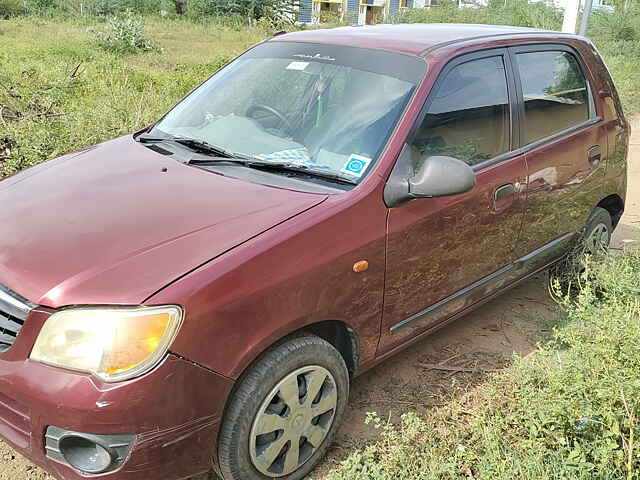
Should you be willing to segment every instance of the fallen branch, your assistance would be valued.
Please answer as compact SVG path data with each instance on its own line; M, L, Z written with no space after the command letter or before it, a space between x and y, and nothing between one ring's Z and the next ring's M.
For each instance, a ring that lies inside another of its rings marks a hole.
M470 368L450 366L441 365L437 364L433 364L419 363L420 366L431 370L437 370L455 372L487 373L500 371L503 369L497 369L475 368Z
M71 79L75 78L84 72L84 69L81 69L82 63L81 61L74 69L70 75L69 76Z

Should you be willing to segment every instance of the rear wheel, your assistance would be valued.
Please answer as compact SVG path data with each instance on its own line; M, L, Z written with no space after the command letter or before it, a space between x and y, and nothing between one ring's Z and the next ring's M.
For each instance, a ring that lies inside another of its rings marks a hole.
M611 216L608 211L600 207L596 207L590 216L585 227L584 231L578 244L578 248L576 253L579 260L586 254L597 260L603 258L607 252L613 229Z
M313 336L295 337L277 345L264 354L241 378L228 403L219 438L219 461L224 478L228 480L263 480L277 478L287 480L296 480L304 478L325 454L334 437L348 399L348 372L343 358L333 346L321 338Z
M609 213L605 209L598 208L596 214L591 218L591 222L588 226L587 231L584 237L583 246L583 252L594 257L600 257L608 251L608 247L611 239L612 229L612 221Z
M573 251L561 262L557 264L550 270L549 276L553 292L559 287L562 293L569 293L572 288L576 284L575 280L585 271L585 255L588 255L592 261L598 261L603 259L606 255L613 230L613 226L611 216L608 211L600 207L596 207L590 216L583 232Z

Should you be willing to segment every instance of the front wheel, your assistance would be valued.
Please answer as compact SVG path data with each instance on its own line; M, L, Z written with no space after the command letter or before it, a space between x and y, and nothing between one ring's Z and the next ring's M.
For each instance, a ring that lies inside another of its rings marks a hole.
M324 456L334 437L347 403L349 387L347 369L341 354L330 344L317 336L302 336L280 343L265 353L244 373L229 399L219 438L219 463L225 480L263 480L277 478L287 480L296 480L304 478Z

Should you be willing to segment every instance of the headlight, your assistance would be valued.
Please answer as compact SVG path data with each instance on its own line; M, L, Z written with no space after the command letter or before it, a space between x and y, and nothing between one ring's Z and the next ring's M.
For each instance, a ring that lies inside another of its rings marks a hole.
M60 367L94 374L108 382L122 381L138 376L150 370L163 358L176 335L182 322L182 309L176 306L113 308L82 308L65 310L53 314L45 323L37 339L30 356L32 360Z

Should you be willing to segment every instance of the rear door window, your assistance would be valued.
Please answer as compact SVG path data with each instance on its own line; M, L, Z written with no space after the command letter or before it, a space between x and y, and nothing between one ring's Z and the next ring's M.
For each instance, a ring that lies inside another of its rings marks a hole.
M537 52L516 53L516 67L519 73L524 101L524 122L523 137L524 143L528 144L585 122L590 118L590 97L588 83L575 56L567 51L537 51Z
M507 80L503 56L494 56L469 61L455 66L445 73L434 92L431 103L411 145L414 151L414 169L419 169L421 163L430 156L445 155L460 159L472 166L493 158L510 150L510 140L511 124Z

